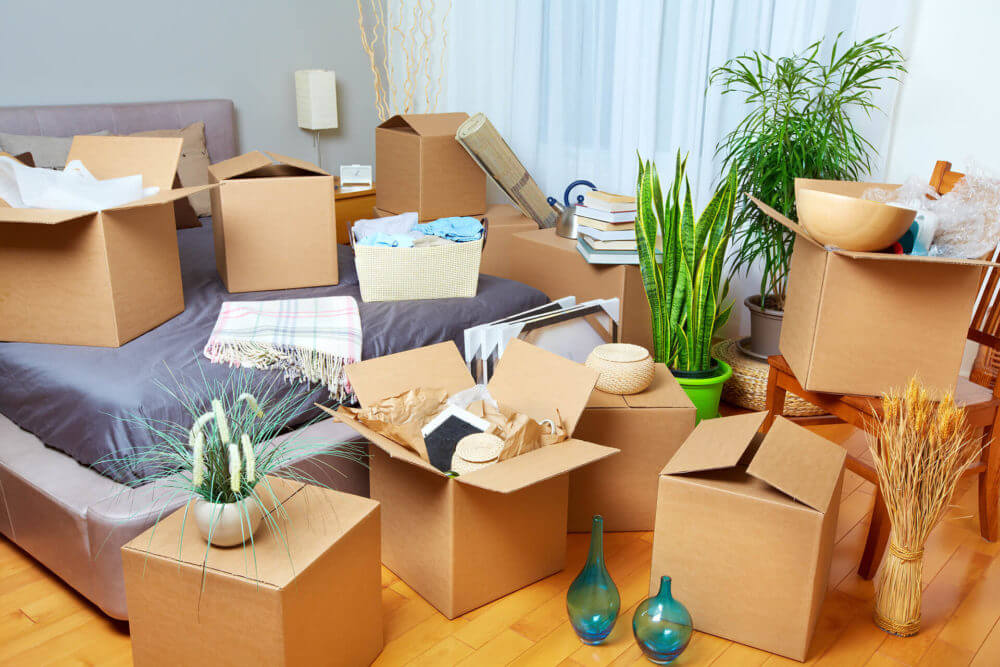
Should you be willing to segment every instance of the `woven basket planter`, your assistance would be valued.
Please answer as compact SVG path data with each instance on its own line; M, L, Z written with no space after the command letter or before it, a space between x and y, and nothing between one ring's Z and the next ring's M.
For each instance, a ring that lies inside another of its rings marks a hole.
M719 341L712 348L712 356L724 361L732 367L732 376L723 386L722 397L728 403L756 411L766 410L766 393L769 368L768 364L743 354L738 347L738 339ZM791 394L786 394L783 415L788 416L816 416L826 414L823 410Z

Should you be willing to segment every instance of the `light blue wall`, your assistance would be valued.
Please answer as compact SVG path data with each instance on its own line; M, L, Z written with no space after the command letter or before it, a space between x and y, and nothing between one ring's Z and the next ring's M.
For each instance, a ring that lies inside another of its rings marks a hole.
M241 150L261 148L314 161L312 134L296 127L293 71L307 68L334 69L337 74L340 128L323 133L323 163L330 171L345 163L374 163L373 131L376 122L371 74L360 40L354 0L176 0L158 3L141 0L0 0L0 106L17 105L130 102L212 98L231 98L236 104Z

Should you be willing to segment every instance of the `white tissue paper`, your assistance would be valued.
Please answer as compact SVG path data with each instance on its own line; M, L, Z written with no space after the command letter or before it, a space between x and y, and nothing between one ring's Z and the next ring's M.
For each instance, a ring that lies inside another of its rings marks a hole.
M78 159L69 162L63 171L29 167L11 158L0 156L0 198L13 208L37 208L65 210L97 211L127 204L158 193L159 187L143 187L141 174L104 180L97 180Z

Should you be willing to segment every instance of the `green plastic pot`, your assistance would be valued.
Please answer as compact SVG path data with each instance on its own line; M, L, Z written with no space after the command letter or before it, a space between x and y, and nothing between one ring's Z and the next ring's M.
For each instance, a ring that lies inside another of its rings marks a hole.
M726 363L717 359L713 360L718 364L708 371L690 373L671 369L673 375L696 407L696 423L704 419L711 419L719 416L719 405L723 384L732 376L732 368Z

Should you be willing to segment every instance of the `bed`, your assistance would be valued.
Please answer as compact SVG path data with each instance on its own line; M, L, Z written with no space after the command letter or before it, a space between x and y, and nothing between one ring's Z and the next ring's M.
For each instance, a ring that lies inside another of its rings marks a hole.
M204 218L202 227L178 231L186 311L118 349L0 342L0 531L113 617L127 618L119 547L153 523L158 513L177 503L151 485L132 490L126 486L144 472L110 465L107 458L150 446L149 436L122 419L136 414L159 419L182 419L176 404L157 383L197 386L203 373L210 379L223 379L232 372L226 367L208 363L201 353L223 300L255 300L336 295L351 295L358 301L363 334L364 359L447 340L460 344L464 328L502 317L546 302L544 294L523 284L482 275L476 298L405 302L361 303L350 247L339 246L340 282L337 286L229 295L216 274L211 219ZM231 101L210 101L71 107L0 108L0 131L28 134L66 135L107 129L115 133L178 127L204 119L212 162L237 154ZM308 460L298 464L336 489L367 495L367 471L359 464L341 459L329 459L342 475ZM298 429L293 435L307 441L345 443L357 437L346 427L326 419ZM324 399L325 389L316 388L315 398Z

